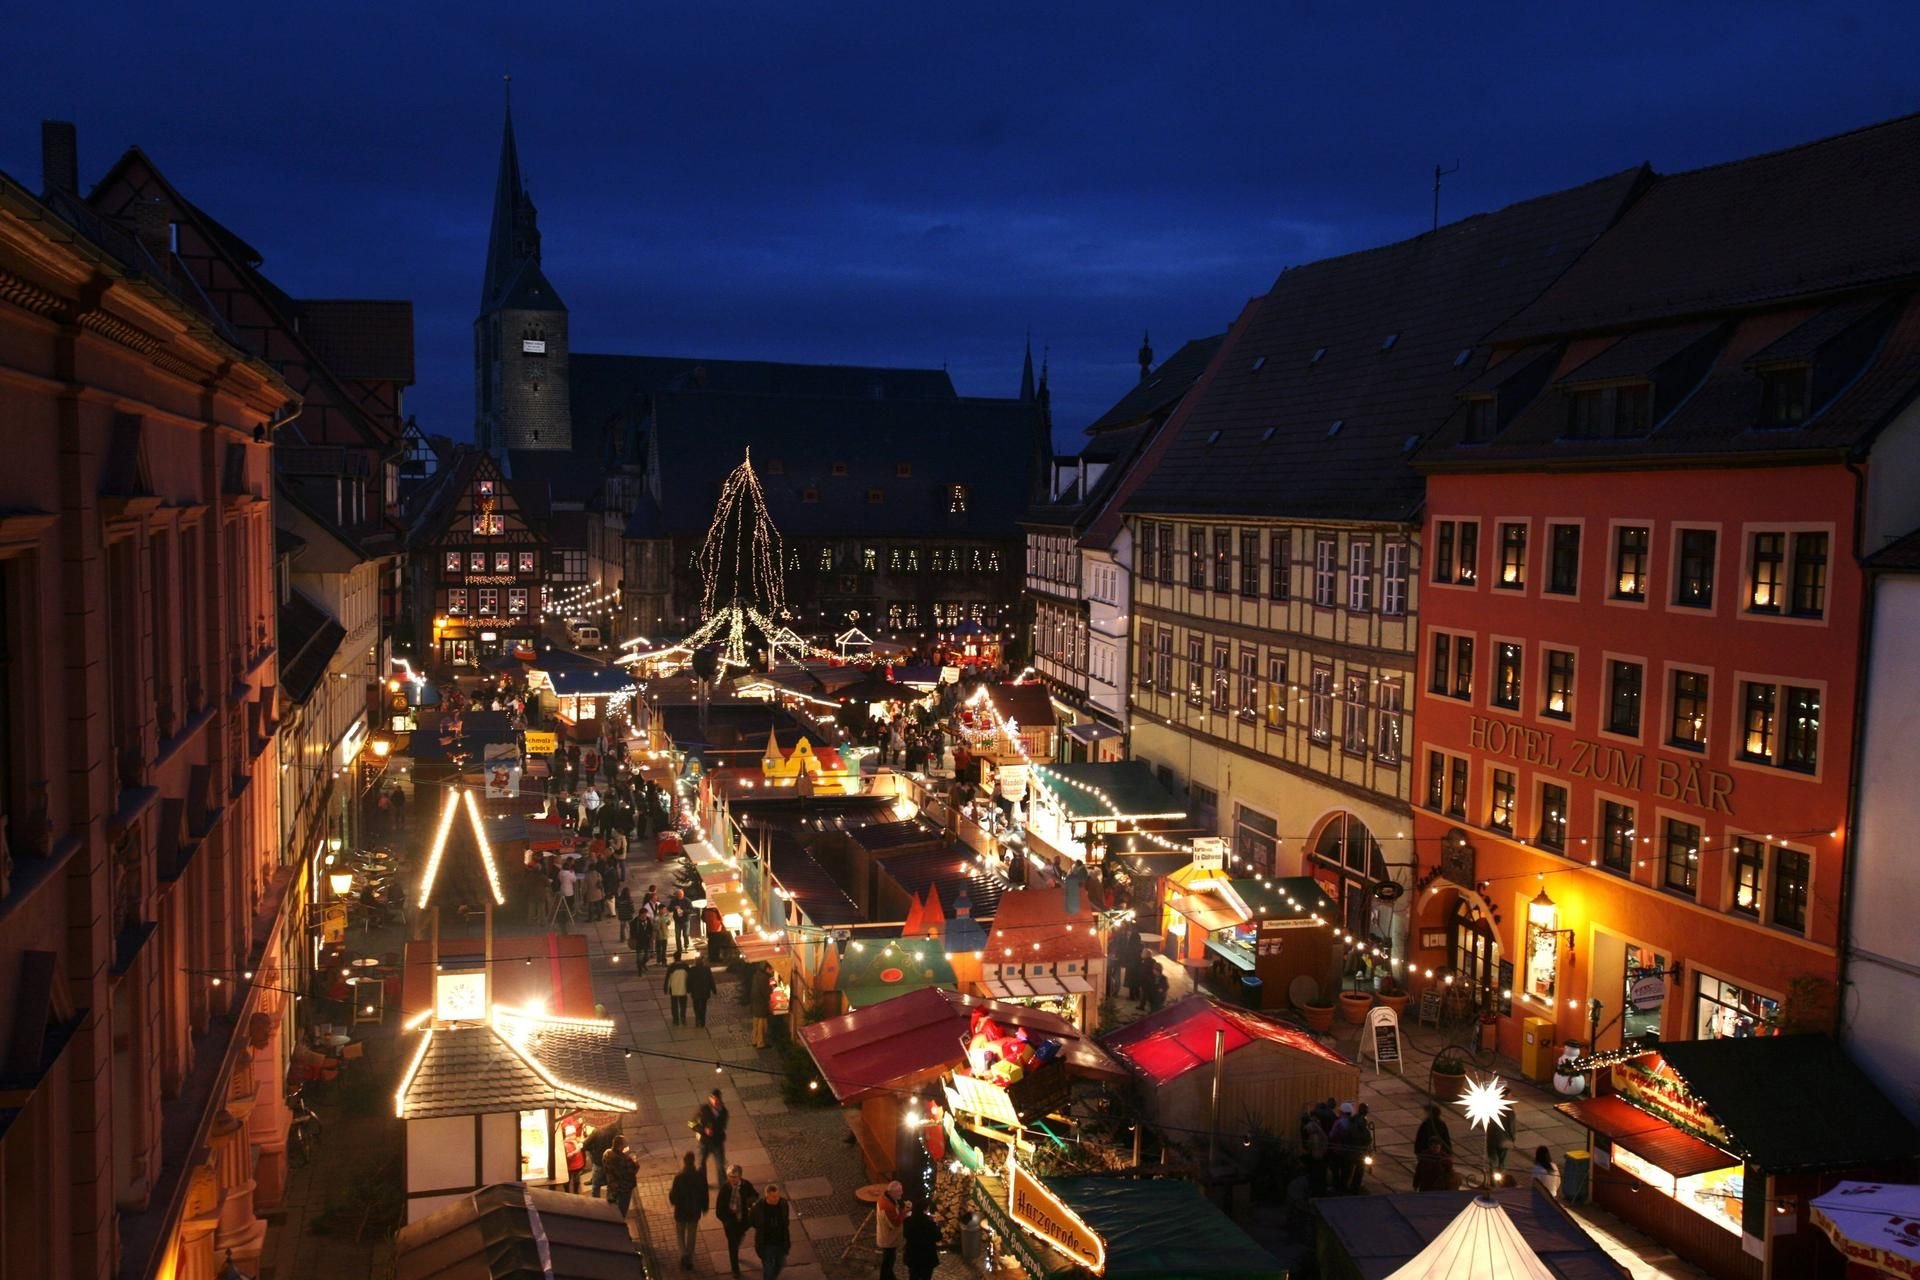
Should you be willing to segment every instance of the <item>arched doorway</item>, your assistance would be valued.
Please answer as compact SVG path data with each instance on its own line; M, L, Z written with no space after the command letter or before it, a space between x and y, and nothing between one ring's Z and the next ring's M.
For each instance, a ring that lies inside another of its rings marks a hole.
M1495 927L1476 895L1463 894L1456 899L1448 921L1450 966L1456 974L1456 986L1465 990L1472 1007L1485 1011L1499 1007L1501 1002L1495 998L1500 990L1500 945Z
M1375 896L1375 887L1391 877L1379 843L1363 821L1351 813L1340 812L1329 818L1312 845L1309 872L1335 902L1341 927L1356 936L1376 940L1381 946L1390 943L1392 906Z

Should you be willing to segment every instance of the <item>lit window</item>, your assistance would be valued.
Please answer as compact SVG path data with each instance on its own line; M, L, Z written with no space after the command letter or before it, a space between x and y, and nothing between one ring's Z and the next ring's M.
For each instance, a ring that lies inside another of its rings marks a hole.
M968 510L968 488L964 485L956 484L949 487L949 508L950 514L965 514Z
M1638 601L1646 598L1649 531L1645 526L1623 526L1616 531L1615 582L1614 595L1617 599Z
M1705 673L1681 670L1674 672L1672 690L1672 716L1669 741L1671 745L1693 751L1700 751L1705 749L1709 708L1709 678Z
M1496 586L1509 590L1524 590L1526 583L1526 559L1527 525L1520 523L1502 523L1499 529L1500 571Z

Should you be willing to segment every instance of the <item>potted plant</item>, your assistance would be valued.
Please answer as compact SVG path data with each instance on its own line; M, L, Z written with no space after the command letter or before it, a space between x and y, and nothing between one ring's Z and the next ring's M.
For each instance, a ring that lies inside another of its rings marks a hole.
M1309 1028L1317 1033L1325 1033L1331 1030L1334 1012L1334 1004L1323 995L1316 995L1301 1007L1302 1014Z
M1396 1016L1402 1015L1411 995L1402 982L1395 975L1387 974L1379 978L1376 995L1379 1003L1393 1010Z
M1344 1019L1352 1025L1361 1025L1373 1003L1373 994L1366 990L1342 991L1339 995L1339 1008Z
M1465 1092L1467 1079L1467 1062L1463 1052L1456 1046L1449 1046L1440 1051L1433 1060L1431 1072L1431 1091L1437 1101L1448 1102L1455 1100Z

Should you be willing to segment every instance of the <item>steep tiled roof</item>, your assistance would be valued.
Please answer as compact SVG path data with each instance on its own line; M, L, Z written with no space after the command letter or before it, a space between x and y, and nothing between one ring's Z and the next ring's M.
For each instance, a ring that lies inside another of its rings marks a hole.
M297 705L305 704L326 672L327 666L346 636L344 628L298 590L289 590L287 601L279 606L277 619L281 660L279 669L282 685L291 701Z
M386 381L410 385L414 380L414 334L412 302L403 300L344 299L340 300L300 300L296 305L301 334L315 353L341 378L359 381Z
M571 1026L502 1017L500 1030L490 1025L463 1025L420 1032L431 1037L420 1065L402 1092L401 1111L407 1119L472 1115L556 1106L607 1109L610 1101L629 1101L632 1091L620 1052L610 1044L606 1030L580 1023ZM531 1058L559 1084L551 1083L508 1043L517 1039Z
M1758 307L1920 275L1920 228L1909 212L1920 203L1920 115L1912 115L1801 146L1657 179L1610 231L1555 284L1499 328L1500 341L1650 323L1654 320Z
M1172 407L1199 377L1225 338L1225 333L1190 340L1087 427L1088 434L1096 436L1112 429L1139 425L1153 420Z
M1087 896L1083 894L1079 913L1070 917L1065 911L1065 890L1061 888L1029 888L1003 895L998 902L984 953L989 960L1005 960L1009 963L1053 962L1092 959L1104 954L1104 945L1098 937L1096 920Z
M1131 512L1405 520L1418 510L1423 485L1406 461L1413 447L1453 412L1457 390L1478 376L1485 359L1478 349L1493 332L1567 269L1618 215L1646 176L1636 169L1450 225L1397 244L1290 269L1246 311L1213 358L1206 376L1169 419L1165 451L1124 506Z

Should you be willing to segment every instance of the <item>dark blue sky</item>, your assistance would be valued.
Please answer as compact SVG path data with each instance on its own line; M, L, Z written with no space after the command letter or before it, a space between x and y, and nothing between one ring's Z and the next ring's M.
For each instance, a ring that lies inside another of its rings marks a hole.
M522 160L540 212L548 274L570 305L575 349L950 367L962 394L1013 394L1025 330L1051 350L1057 427L1063 444L1131 384L1141 329L1163 359L1185 338L1219 330L1286 265L1415 234L1429 225L1432 165L1461 161L1442 198L1448 220L1646 161L1670 171L1775 148L1920 109L1920 79L1910 69L1920 5L1748 0L1620 5L973 3L423 3L272 5L206 0L196 5L36 5L9 17L0 86L0 167L37 189L39 119L78 121L83 183L97 179L124 146L138 142L191 197L262 250L273 279L296 296L409 296L417 303L418 381L408 404L430 431L471 433L471 338L500 133L502 73L511 71Z

